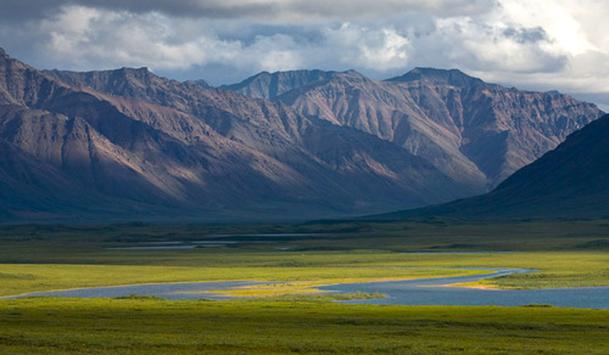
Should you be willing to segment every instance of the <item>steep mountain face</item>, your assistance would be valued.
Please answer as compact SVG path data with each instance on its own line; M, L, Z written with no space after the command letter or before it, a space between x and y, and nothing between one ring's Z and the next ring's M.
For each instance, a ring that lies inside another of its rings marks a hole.
M435 216L489 218L582 217L592 218L609 216L609 114L572 134L554 150L549 152L533 163L521 169L488 194L437 206L417 210L400 212L374 217L381 219L395 219L419 216Z
M257 98L272 99L293 90L309 85L322 83L334 77L337 73L332 71L310 70L295 70L297 71L277 72L272 73L266 72L262 72L251 77L240 83L220 87L225 90L234 91L246 96Z
M197 79L199 80L189 80L184 82L184 84L190 85L194 85L199 86L203 88L212 88L212 86L206 81L202 79Z
M283 85L283 91L270 90L270 80L259 80L264 78L308 78L304 72L264 73L232 86L225 87L253 97L267 92L265 96L289 106L307 117L317 117L338 125L354 128L393 143L426 160L453 179L481 193L495 186L521 167L533 161L562 142L567 135L599 117L602 113L595 105L581 102L557 92L529 92L487 83L456 70L444 70L417 68L402 76L383 81L371 80L354 71L317 73L313 77L322 79L305 81L301 84Z
M0 218L145 218L172 217L201 219L310 218L355 214L426 205L469 195L475 192L470 186L454 180L423 159L396 145L356 129L305 116L280 103L251 98L224 90L211 89L195 82L180 82L159 77L144 68L89 72L39 71L0 52Z

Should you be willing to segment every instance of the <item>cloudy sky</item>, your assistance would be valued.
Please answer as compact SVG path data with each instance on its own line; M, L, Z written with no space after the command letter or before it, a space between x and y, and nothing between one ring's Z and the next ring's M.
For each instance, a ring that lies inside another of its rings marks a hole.
M340 70L355 69L374 78L384 78L400 74L417 66L457 68L486 80L531 89L558 89L595 102L609 110L609 0L286 0L3 0L0 15L0 45L13 55L37 67L82 70L145 65L158 74L182 80L203 78L213 84L231 83L263 70L270 71L309 68Z

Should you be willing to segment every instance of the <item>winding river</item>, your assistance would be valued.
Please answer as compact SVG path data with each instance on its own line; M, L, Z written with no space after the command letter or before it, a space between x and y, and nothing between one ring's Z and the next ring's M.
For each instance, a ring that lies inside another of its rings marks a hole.
M525 290L490 290L450 286L456 284L533 271L525 269L498 269L490 273L482 275L398 281L340 284L320 287L323 291L342 293L364 292L385 294L387 298L350 300L343 303L372 304L412 305L490 305L505 306L548 305L565 307L609 309L609 287L568 288ZM54 291L36 292L3 298L46 297L105 298L127 297L133 295L158 297L171 300L198 299L220 300L230 298L213 293L214 290L225 290L258 284L260 282L238 281L227 282L194 282L134 285L88 288Z
M532 272L532 270L522 269L500 269L490 274L473 276L415 280L365 283L344 284L321 287L322 290L345 293L360 292L385 294L387 298L377 299L363 299L344 301L346 303L371 304L412 305L438 305L481 306L486 305L507 306L548 305L564 307L609 309L609 287L560 288L552 289L512 290L495 290L458 287L450 285L510 275L510 274Z
M134 296L158 297L170 300L200 299L217 300L230 298L231 297L221 296L209 291L225 290L258 284L258 282L238 281L221 281L219 282L195 282L173 283L145 284L118 286L98 287L51 291L33 292L14 296L2 297L6 299L12 299L32 297L58 297L81 298L114 298Z

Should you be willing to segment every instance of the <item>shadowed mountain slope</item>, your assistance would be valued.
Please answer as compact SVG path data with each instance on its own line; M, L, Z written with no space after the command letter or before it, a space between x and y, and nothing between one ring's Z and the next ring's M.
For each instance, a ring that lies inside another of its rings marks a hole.
M589 218L609 216L609 114L570 135L565 142L533 163L521 169L488 194L436 206L409 211L398 212L374 217L380 219L399 219L408 217L427 216L470 218L535 218L546 217Z

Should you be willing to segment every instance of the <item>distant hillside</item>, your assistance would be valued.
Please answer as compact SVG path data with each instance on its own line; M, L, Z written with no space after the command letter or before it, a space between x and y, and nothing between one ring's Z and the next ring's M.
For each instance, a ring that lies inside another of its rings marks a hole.
M491 192L481 196L465 199L437 206L370 217L376 219L399 219L409 217L426 216L481 218L541 218L545 217L588 218L609 216L609 114L570 135L565 142L533 163L521 169Z

